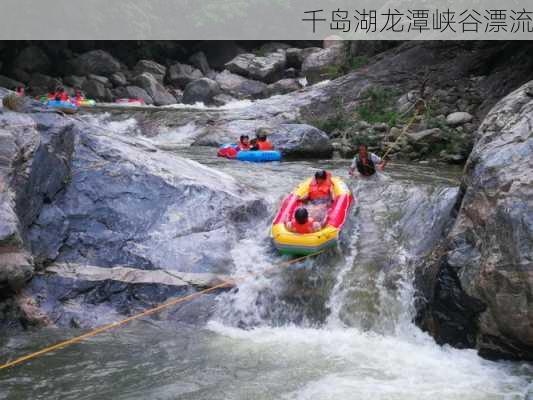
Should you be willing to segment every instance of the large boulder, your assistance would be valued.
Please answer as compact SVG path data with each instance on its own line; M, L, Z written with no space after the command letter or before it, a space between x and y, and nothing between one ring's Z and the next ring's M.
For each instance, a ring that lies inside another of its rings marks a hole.
M213 98L220 93L220 88L219 84L215 81L208 78L203 78L189 83L185 88L183 96L183 103L188 104L194 104L198 102L201 102L205 104L213 104Z
M133 79L133 83L144 89L153 100L153 103L158 106L174 104L176 103L175 97L170 94L161 83L160 83L149 73L145 72L137 76Z
M188 60L190 64L197 68L205 75L207 75L211 70L209 63L206 56L204 52L200 51L199 51L190 56Z
M114 90L114 94L116 98L137 99L142 99L146 105L150 105L154 103L152 97L144 89L137 86L126 86L124 87L119 87Z
M111 55L105 51L101 50L93 50L80 55L72 60L70 64L73 74L82 76L92 74L107 76L119 71L121 67L120 63Z
M105 102L113 100L113 96L107 84L95 76L88 78L86 79L82 86L82 89L87 97L93 99Z
M226 70L222 72L217 74L215 80L220 86L221 90L234 97L247 99L248 98L254 99L267 97L267 86L265 83L245 78L239 75L234 74Z
M13 65L13 71L23 71L26 73L30 74L34 72L47 73L49 72L51 64L50 60L46 53L39 46L35 45L31 45L26 47L18 54L14 60Z
M531 207L533 199L533 98L527 92L533 89L532 81L501 100L488 114L478 130L478 140L467 162L463 187L464 195L455 224L447 238L444 249L438 250L434 262L430 264L421 281L425 286L426 303L419 316L422 326L431 332L439 343L449 343L462 347L476 347L483 356L491 358L500 358L533 360L533 262L533 215Z
M267 83L272 83L282 78L286 63L285 51L278 51L264 56L256 56L255 54L247 53L239 55L225 65L227 69L231 72L247 77Z
M281 124L273 130L273 132L269 137L276 149L280 150L285 156L302 157L330 157L333 152L333 148L326 133L310 125L304 124Z
M17 87L24 86L23 83L2 75L0 75L0 87L12 90L16 89Z
M64 187L70 176L70 170L68 166L72 149L72 136L68 133L69 122L59 115L53 114L26 114L4 111L0 116L0 124L7 129L0 129L0 288L2 300L11 292L17 291L31 278L33 271L33 260L27 251L25 242L29 227L33 224L40 213L44 204L51 202ZM57 121L54 129L46 130L41 125L39 116ZM41 136L41 131L46 131L45 135Z
M166 79L167 83L176 87L181 88L185 88L186 85L195 80L201 79L203 77L203 73L198 69L186 64L177 63L170 66L167 73Z
M82 87L85 82L87 78L74 75L71 75L64 78L64 82L68 85L74 88L82 88Z
M38 73L33 73L29 81L28 85L32 92L37 95L41 95L46 93L49 91L55 90L58 86L63 86L62 81L58 78L52 77L44 74Z
M289 93L298 90L302 88L302 86L299 80L294 78L290 78L286 79L282 79L272 84L268 85L268 91L269 95L276 95Z
M255 205L255 198L229 176L196 163L158 150L147 140L93 130L88 126L72 127L76 137L75 146L70 165L73 170L68 186L59 197L44 207L29 234L34 255L41 261L85 262L89 264L103 267L121 265L147 269L160 268L185 272L224 272L227 268L227 256L235 226L227 222L236 219L242 210Z
M159 83L163 83L167 70L166 67L154 61L150 60L139 60L132 71L136 75L140 75L146 72L151 74Z
M324 80L329 71L330 68L341 65L344 62L345 54L342 46L333 46L315 52L311 52L305 59L302 64L302 73L307 79L309 83L315 83Z

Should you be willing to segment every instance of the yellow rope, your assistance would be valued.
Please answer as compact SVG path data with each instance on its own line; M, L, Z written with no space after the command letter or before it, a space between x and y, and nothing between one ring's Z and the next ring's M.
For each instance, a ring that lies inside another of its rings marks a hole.
M58 343L14 360L0 365L0 370L9 368L51 352L79 342L115 328L119 327L137 319L154 314L167 308L184 302L189 301L208 293L216 290L233 286L238 281L242 282L249 278L254 277L259 275L259 273L250 273L245 276L233 280L224 282L219 284L183 297L178 297L152 308L119 321L107 324L81 335ZM263 275L275 269L289 266L305 259L316 256L324 252L323 250L317 252L278 264L262 272Z
M390 145L389 146L385 153L384 153L381 158L384 162L385 161L385 157L387 157L390 152L399 140L407 131L409 129L416 119L418 115L417 111L405 126L394 142Z

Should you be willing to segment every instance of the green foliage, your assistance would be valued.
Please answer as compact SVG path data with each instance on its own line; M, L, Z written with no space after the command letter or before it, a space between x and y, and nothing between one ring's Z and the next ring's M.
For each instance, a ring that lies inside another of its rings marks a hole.
M394 105L397 94L395 90L376 87L367 90L362 96L361 102L356 111L359 115L360 119L372 124L379 123L387 123L389 127L397 125L401 122L403 122L399 113L394 110Z
M318 115L314 113L309 114L305 122L329 134L333 133L335 131L344 131L353 125L356 121L356 117L354 113L346 112L344 108L343 101L340 99L336 99L334 105L334 112L326 116Z
M356 56L348 58L346 65L350 70L356 70L362 67L367 65L369 63L369 59L367 56L361 55L363 56Z

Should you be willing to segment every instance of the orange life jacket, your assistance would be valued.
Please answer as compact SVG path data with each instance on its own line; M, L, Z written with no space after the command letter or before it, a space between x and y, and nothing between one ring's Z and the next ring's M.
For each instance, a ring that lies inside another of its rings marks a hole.
M332 185L329 173L327 177L320 185L314 177L309 186L309 191L308 196L310 200L316 200L328 197L330 197Z
M297 233L302 234L313 233L314 231L313 227L314 221L312 218L308 218L308 221L304 224L299 224L294 218L291 222L292 230L296 232Z
M244 144L241 142L239 142L238 146L239 150L250 150L250 144Z
M267 140L268 141L259 141L257 142L259 150L264 151L266 151L273 150L273 146L271 142Z

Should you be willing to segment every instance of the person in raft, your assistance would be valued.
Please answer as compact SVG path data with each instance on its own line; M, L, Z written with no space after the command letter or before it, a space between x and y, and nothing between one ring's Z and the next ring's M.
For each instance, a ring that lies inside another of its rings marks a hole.
M253 151L257 151L261 149L259 149L258 140L255 138L250 141L250 150Z
M241 135L239 140L238 147L239 151L246 151L251 149L251 147L248 135Z
M85 97L80 89L77 88L75 91L74 101L77 103L81 102L81 101L85 100Z
M264 134L258 134L257 137L257 141L258 149L262 151L269 151L274 149L273 145L268 139L267 141L267 136Z
M355 172L357 170L359 176L368 177L373 176L376 172L376 170L383 171L387 161L381 159L381 158L372 152L368 152L368 148L366 144L360 144L358 150L358 154L354 158L350 167L349 172L350 176L357 176Z
M314 221L314 219L309 217L309 214L307 209L303 207L299 207L296 211L293 219L286 224L288 230L295 233L303 234L312 233L317 231L321 229L321 223Z
M331 174L324 170L316 172L314 177L309 184L308 194L304 197L300 199L306 206L311 216L315 221L319 221L323 225L325 222L327 215L327 210L334 197L333 185L331 181Z
M69 96L67 92L65 91L63 87L58 87L55 92L53 98L57 101L67 101L69 100Z

